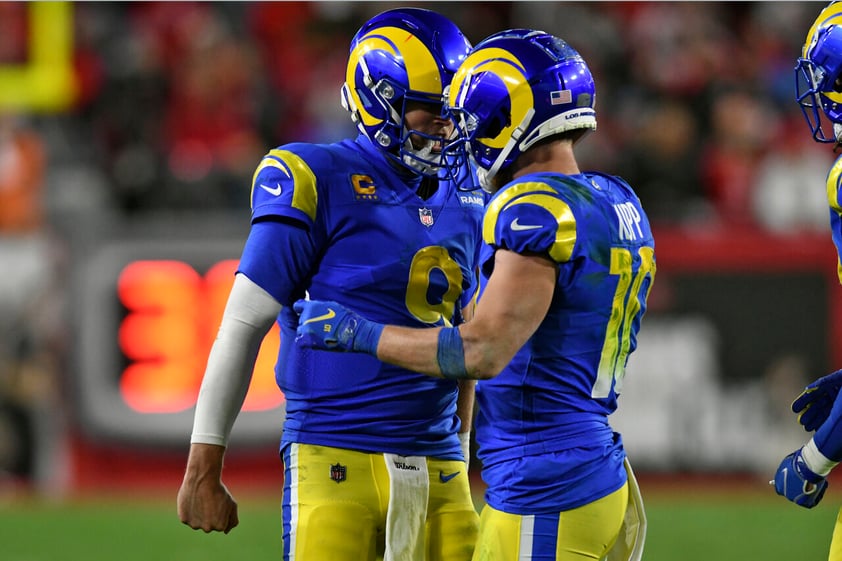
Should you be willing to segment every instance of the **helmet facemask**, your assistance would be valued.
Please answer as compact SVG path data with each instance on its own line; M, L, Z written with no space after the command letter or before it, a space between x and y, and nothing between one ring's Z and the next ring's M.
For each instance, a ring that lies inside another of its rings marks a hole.
M831 135L826 132L824 120L830 120L827 112L835 110L837 104L822 94L821 84L825 76L824 71L809 59L800 58L796 67L796 100L811 131L814 140L824 143L834 143L838 141L836 131ZM836 123L831 121L832 128L836 129Z
M399 112L393 109L393 116L396 122L400 123L399 128L398 154L403 165L424 176L436 176L442 168L453 174L452 168L464 162L465 158L461 155L461 150L464 145L457 133L457 128L452 118L444 110L443 97L435 100L417 92L410 91L405 93L400 103L401 108ZM428 111L438 112L441 117L450 121L451 125L450 131L447 136L430 134L411 128L407 122L407 114L410 104L414 106L421 104L429 107Z
M819 28L812 34L809 44L804 46L804 55L798 59L796 67L796 100L800 107L815 140L824 143L839 143L836 124L842 123L842 26L834 24ZM829 134L825 129L825 120L832 124L833 134Z

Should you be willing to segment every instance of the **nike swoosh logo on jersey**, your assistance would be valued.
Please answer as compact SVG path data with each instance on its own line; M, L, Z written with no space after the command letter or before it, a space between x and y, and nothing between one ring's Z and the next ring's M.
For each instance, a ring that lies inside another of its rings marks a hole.
M282 188L278 182L277 187L273 188L272 188L264 184L260 184L260 187L266 191L270 194L275 196L279 196L282 192Z
M515 218L510 224L510 228L514 231L519 231L528 230L539 229L543 227L542 225L523 225L519 223L519 218Z
M311 318L305 321L304 324L330 319L336 316L335 310L328 308L328 312L321 316Z
M459 471L449 474L445 474L441 471L440 471L439 475L441 483L446 483L453 479L455 477L460 473Z

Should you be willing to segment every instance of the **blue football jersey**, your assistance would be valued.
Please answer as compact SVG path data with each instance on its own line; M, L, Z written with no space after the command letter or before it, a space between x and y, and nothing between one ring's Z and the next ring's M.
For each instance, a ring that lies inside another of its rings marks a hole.
M826 181L826 187L828 202L830 209L830 223L832 238L836 248L838 257L837 268L839 281L842 283L842 155L836 159L836 160L831 168Z
M416 192L422 178L397 170L365 136L330 144L288 144L268 152L256 170L252 187L253 223L269 220L286 222L288 239L277 238L260 244L265 255L249 255L244 258L260 285L281 302L281 345L275 377L287 400L282 443L306 443L367 451L461 459L456 412L457 387L454 381L437 379L391 366L365 354L328 352L301 348L294 343L297 318L290 305L306 292L313 299L334 300L374 321L413 327L452 325L460 321L462 307L468 304L478 288L478 267L482 215L486 198L481 191L458 191L452 182L440 179L438 190L425 201ZM259 270L261 263L282 263L270 269L283 272L268 280Z
M626 481L621 437L612 431L607 418L616 408L628 356L636 348L636 338L655 273L654 242L648 219L632 189L620 178L593 173L570 176L542 173L522 176L495 194L488 204L482 232L484 241L482 271L484 280L493 273L493 252L501 248L519 253L546 255L557 263L558 277L554 296L545 319L505 369L495 378L477 383L478 414L476 432L484 478L489 487L486 500L497 509L520 514L571 509L616 491ZM517 306L517 295L512 295L511 305Z

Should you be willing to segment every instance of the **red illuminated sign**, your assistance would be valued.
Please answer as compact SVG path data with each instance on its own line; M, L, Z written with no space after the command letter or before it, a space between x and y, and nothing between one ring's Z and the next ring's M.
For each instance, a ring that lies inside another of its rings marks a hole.
M120 375L119 390L123 400L131 409L143 413L174 413L194 407L210 349L216 334L233 281L237 260L222 261L211 267L203 277L189 264L176 260L141 260L128 263L120 273L117 283L117 296L128 312L119 324L118 339L120 349L128 363ZM260 411L272 409L283 403L283 396L275 384L273 367L276 360L280 341L279 329L276 323L267 335L261 347L250 388L242 411Z

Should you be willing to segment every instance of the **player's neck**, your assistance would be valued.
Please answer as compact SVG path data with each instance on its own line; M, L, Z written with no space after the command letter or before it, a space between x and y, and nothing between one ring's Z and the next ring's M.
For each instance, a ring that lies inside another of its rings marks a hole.
M439 183L438 177L426 176L422 178L419 188L416 192L418 196L424 200L428 199L434 195L438 189Z
M547 143L539 143L520 155L514 163L513 178L532 173L545 172L552 172L572 175L581 173L574 155L571 142L560 140Z

